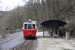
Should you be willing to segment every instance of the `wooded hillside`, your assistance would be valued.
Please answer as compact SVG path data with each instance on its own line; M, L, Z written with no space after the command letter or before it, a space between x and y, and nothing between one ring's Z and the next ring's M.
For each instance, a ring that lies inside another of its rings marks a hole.
M31 19L38 22L37 23L38 28L42 27L40 25L40 23L47 20L51 20L55 19L56 20L60 20L66 22L66 20L70 20L69 21L73 20L74 22L70 23L73 24L73 27L75 30L75 0L35 0L37 1L33 0L29 0L25 6L20 6L22 7L18 6L14 9L8 12L4 12L1 16L0 14L0 34L3 34L4 33L3 29L4 31L6 27L11 28L17 29L21 29L22 27L23 22L28 21L28 19Z

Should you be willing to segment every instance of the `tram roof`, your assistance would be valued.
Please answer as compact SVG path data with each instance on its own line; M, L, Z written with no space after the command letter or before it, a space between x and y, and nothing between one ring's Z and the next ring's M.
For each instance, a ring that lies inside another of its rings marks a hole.
M29 22L24 22L24 24L30 24L28 23L35 24L36 22L36 21L33 21Z
M44 27L51 26L58 26L58 27L66 25L67 23L64 22L59 20L47 20L49 21L45 21L40 24Z

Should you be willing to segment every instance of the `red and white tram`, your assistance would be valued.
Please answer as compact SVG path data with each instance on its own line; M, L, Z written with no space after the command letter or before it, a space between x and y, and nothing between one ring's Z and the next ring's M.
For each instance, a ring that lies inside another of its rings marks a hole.
M30 37L36 38L36 21L31 21L29 18L29 22L24 22L23 25L23 29L22 27L23 31L23 34L24 38L32 38Z

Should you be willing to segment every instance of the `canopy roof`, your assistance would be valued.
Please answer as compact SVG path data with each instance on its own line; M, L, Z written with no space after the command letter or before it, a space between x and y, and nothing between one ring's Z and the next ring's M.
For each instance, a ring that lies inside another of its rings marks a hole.
M51 26L58 26L58 27L66 25L67 23L64 22L59 20L47 20L49 21L45 21L40 24L44 27Z

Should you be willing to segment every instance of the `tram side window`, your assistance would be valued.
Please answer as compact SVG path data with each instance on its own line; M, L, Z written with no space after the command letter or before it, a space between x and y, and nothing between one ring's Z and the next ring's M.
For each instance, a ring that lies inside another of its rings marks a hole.
M33 29L35 29L35 24L33 24Z
M27 24L25 24L25 29L27 29Z

